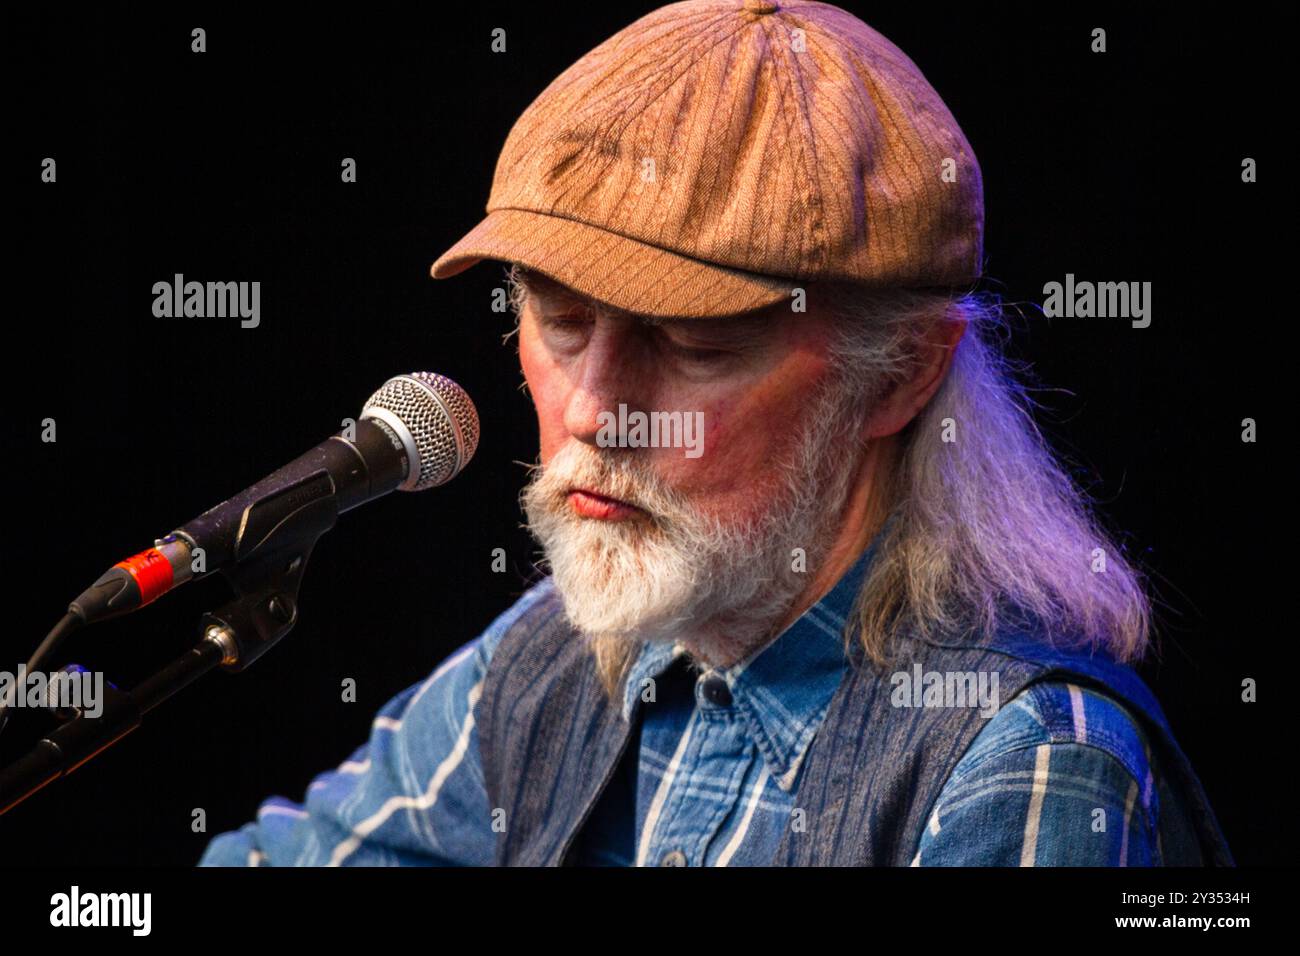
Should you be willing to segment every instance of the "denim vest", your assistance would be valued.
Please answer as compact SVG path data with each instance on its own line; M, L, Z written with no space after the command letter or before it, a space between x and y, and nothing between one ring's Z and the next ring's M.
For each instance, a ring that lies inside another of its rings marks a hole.
M788 828L773 865L908 866L939 792L985 721L974 707L897 707L892 705L890 674L920 664L926 673L997 673L1001 700L1008 701L1033 681L1064 678L1108 692L1140 719L1179 806L1160 813L1159 837L1166 866L1234 865L1230 852L1199 781L1172 734L1156 698L1132 669L1095 654L1055 649L1024 634L1006 634L986 642L903 640L896 645L889 670L867 664L856 641L850 646L850 667L806 756L795 803L804 812L801 826ZM504 809L505 828L498 835L496 865L549 866L570 864L576 839L615 772L641 715L640 703L629 723L606 697L585 640L570 626L555 592L522 616L504 635L490 662L477 709L481 758L490 807ZM1045 721L1068 720L1068 715L1044 715Z

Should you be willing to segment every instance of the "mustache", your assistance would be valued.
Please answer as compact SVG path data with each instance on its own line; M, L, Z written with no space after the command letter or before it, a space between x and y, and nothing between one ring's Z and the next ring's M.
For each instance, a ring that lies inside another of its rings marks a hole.
M612 453L574 442L563 447L545 467L539 463L528 465L531 475L528 496L542 498L550 509L558 510L565 507L565 499L571 491L580 490L617 500L640 509L657 522L670 521L688 511L688 507L678 494L642 463L634 460L626 452Z

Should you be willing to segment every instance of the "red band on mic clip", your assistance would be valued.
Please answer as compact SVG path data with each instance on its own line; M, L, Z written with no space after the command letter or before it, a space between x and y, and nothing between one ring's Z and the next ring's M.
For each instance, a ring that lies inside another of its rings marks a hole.
M161 552L154 548L149 548L118 563L113 567L125 569L134 579L141 592L141 606L149 603L168 591L173 586L173 572L170 562Z

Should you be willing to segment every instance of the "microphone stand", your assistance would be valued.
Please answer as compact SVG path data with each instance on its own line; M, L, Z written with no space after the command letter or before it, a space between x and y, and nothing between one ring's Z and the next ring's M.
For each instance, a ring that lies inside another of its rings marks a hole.
M269 507L278 511L266 525L268 531L246 548L233 566L222 571L234 587L236 598L218 610L201 616L199 643L129 691L120 691L105 682L103 713L93 719L80 712L44 736L28 753L0 772L0 816L45 786L67 775L141 726L143 716L217 666L234 673L244 671L292 629L298 618L297 598L305 565L319 537L334 526L338 512L336 499L295 494L292 488ZM320 480L320 475L311 475L294 487L303 489Z

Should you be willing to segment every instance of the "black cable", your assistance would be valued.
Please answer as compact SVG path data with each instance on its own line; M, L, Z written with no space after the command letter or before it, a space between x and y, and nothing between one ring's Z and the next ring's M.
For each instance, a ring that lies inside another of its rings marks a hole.
M27 674L34 672L58 647L66 637L83 625L81 617L69 610L47 635L27 662L26 669ZM8 720L9 700L0 699L0 732L3 732ZM20 691L15 680L13 691L14 696Z

